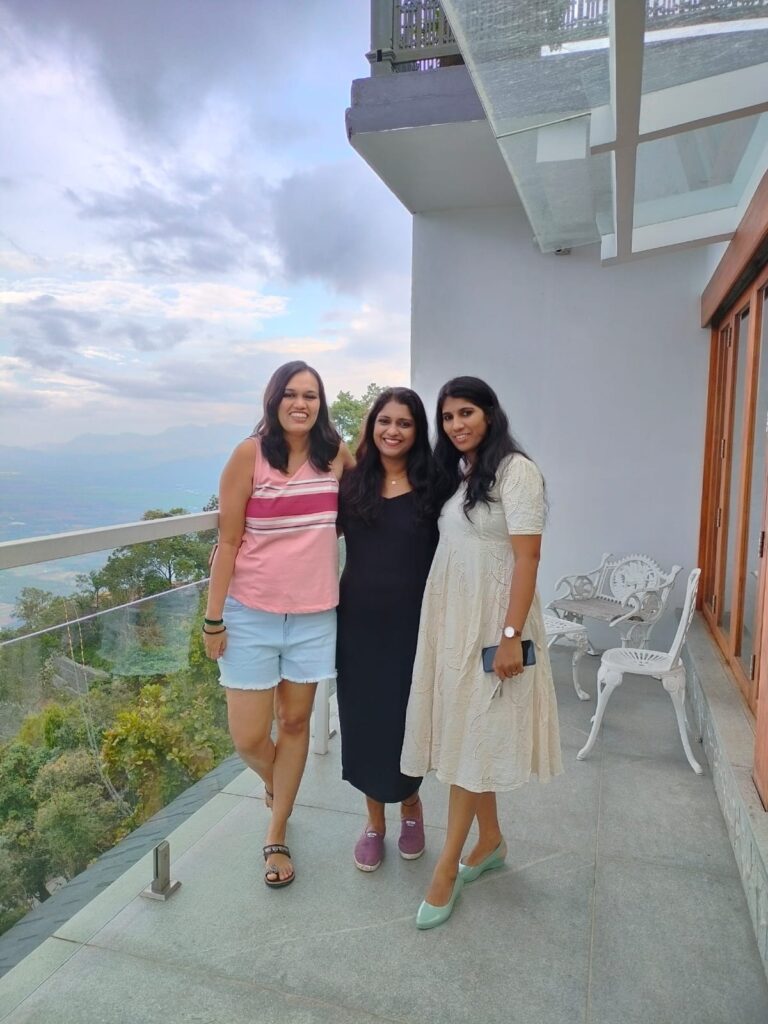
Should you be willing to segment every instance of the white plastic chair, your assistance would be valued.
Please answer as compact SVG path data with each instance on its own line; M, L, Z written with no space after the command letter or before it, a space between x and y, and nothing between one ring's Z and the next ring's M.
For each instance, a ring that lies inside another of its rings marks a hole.
M675 711L680 736L689 764L696 774L703 774L703 769L693 755L688 737L685 707L686 671L681 659L681 653L694 614L696 594L701 570L697 567L689 574L685 603L673 644L669 652L664 652L635 648L612 648L603 653L597 677L597 707L589 737L585 746L576 754L579 760L585 759L592 750L599 734L608 700L615 689L622 683L625 672L659 678L671 698Z

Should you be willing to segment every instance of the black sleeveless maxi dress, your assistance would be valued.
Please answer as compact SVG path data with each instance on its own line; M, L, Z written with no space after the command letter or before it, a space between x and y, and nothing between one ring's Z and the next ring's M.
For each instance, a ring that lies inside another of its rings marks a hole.
M384 803L404 801L417 791L421 780L400 773L400 760L423 593L438 538L436 519L425 521L418 519L413 491L394 498L383 500L380 514L370 525L346 513L342 497L338 519L346 541L346 561L340 584L340 602L338 607L337 694L341 734L343 778L371 798Z

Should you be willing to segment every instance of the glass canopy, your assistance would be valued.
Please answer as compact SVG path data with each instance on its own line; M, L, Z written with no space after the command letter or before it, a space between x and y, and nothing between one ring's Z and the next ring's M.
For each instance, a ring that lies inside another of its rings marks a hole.
M768 0L488 0L444 0L444 8L542 251L601 242L603 259L624 258L653 249L731 236L768 164Z

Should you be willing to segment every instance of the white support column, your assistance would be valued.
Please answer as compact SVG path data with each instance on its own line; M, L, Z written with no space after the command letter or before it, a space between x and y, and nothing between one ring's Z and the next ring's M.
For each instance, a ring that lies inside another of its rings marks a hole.
M645 22L645 0L610 0L609 12L611 105L615 121L616 136L613 171L614 179L614 213L617 259L622 260L631 256L634 215L636 152L638 143L642 88Z
M325 679L319 681L316 692L311 724L311 751L316 754L328 754L328 741L335 733L336 729L331 727L331 705L330 686L331 680Z
M395 54L394 47L394 6L395 0L371 0L371 49L366 55L371 67L371 75L378 75L392 72Z

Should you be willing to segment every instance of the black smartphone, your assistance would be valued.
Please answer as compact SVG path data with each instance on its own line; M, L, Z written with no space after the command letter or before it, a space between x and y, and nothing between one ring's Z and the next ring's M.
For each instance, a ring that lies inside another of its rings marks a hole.
M535 648L532 640L522 640L523 666L528 667L536 665ZM498 645L482 648L482 660L484 672L489 673L493 672L493 662L498 649Z

